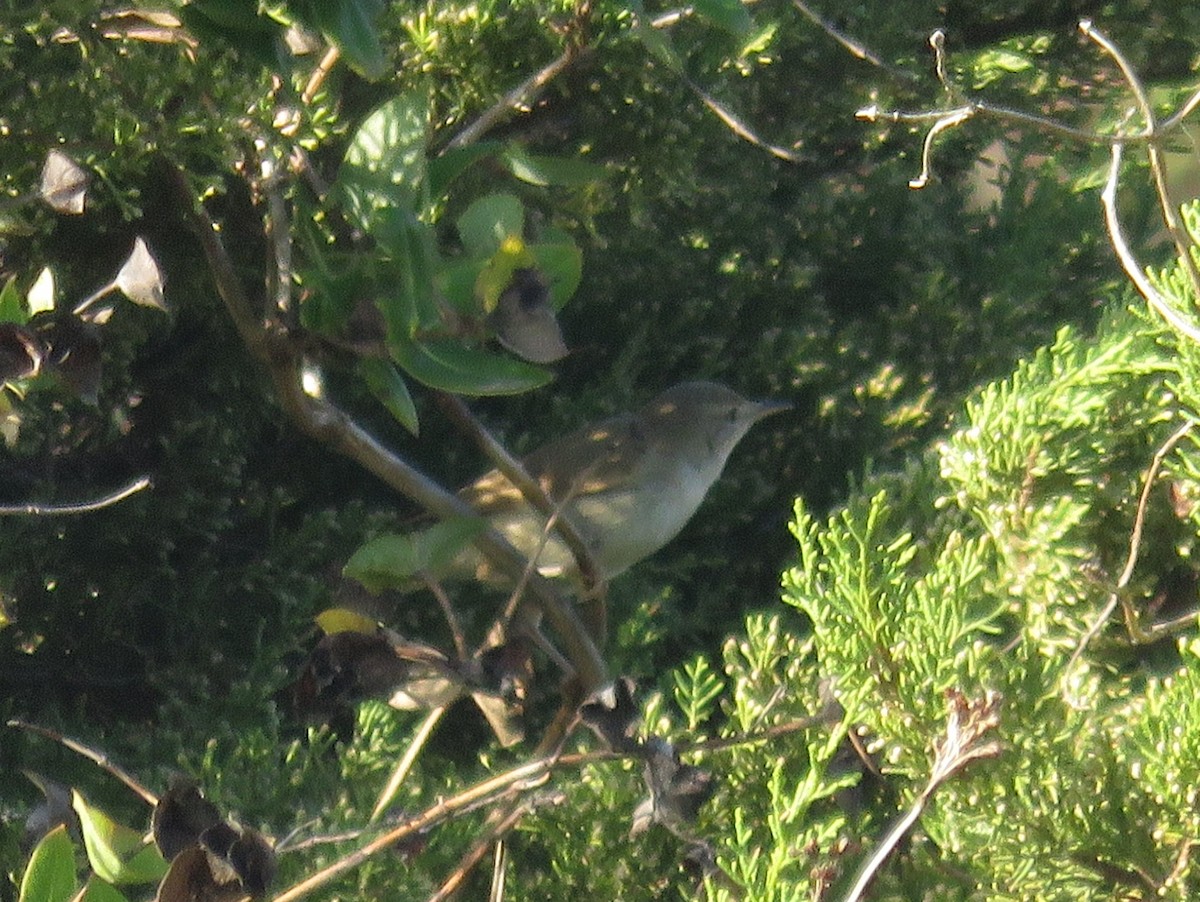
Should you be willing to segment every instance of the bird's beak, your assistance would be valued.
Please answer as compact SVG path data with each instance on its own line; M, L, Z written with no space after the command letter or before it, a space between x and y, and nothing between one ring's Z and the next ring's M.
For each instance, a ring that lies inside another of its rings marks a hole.
M757 410L753 418L755 422L773 414L791 410L795 407L791 402L771 400L769 401L758 401L754 402L757 408Z

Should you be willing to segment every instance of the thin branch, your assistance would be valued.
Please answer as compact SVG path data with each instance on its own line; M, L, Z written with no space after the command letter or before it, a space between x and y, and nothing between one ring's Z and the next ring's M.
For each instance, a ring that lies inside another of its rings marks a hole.
M989 691L982 699L968 700L956 689L948 693L950 710L945 737L942 741L934 741L934 761L928 782L907 812L889 830L874 852L859 869L854 885L845 898L845 902L859 902L879 870L903 837L921 816L936 791L948 780L972 761L995 756L1000 753L1000 745L995 741L981 742L984 737L999 725L999 695Z
M460 397L444 392L437 392L436 398L444 413L478 446L497 469L518 489L525 500L547 519L560 508L549 496L540 483L529 475L520 461L499 442L474 415ZM590 590L601 583L599 569L591 550L569 517L558 516L555 528L575 558L585 590Z
M1128 277L1154 310L1179 332L1195 342L1200 342L1200 329L1183 318L1153 286L1129 248L1120 224L1117 208L1117 185L1122 155L1122 146L1119 142L1112 147L1109 175L1101 196L1106 225L1112 245Z
M512 830L521 819L536 807L534 799L525 799L513 807L501 818L489 826L487 830L461 858L454 871L449 874L436 891L428 897L428 902L446 902L460 890L467 877L488 852L493 845L502 842L505 835ZM553 797L560 800L564 797L559 793Z
M293 902L309 894L342 874L354 869L375 855L409 836L426 831L459 813L491 801L516 787L522 788L545 781L555 763L554 758L539 758L499 775L487 779L448 799L438 802L419 814L407 819L395 827L381 834L370 842L275 896L272 902Z
M752 128L690 78L680 73L682 79L702 101L736 136L782 160L798 164L803 161L803 157L792 150L769 142L757 135Z
M152 482L149 476L141 476L131 481L119 489L94 499L72 503L56 504L32 502L18 505L0 505L0 516L7 515L45 516L50 515L74 515L93 512L112 506L151 486Z
M1079 24L1080 31L1110 55L1119 67L1133 94L1145 123L1142 135L1148 140L1147 152L1164 223L1175 245L1177 253L1189 278L1195 298L1200 302L1200 274L1191 253L1193 243L1180 222L1176 206L1170 196L1167 177L1167 163L1160 147L1163 132L1157 121L1145 90L1135 71L1114 43L1092 25L1090 20L1084 19Z
M886 62L862 43L843 32L810 8L803 0L792 0L797 10L853 56L886 71L891 75L911 81L918 81L920 77L914 73L896 67Z
M441 719L447 709L443 706L432 709L418 728L401 759L397 764L388 781L378 798L370 817L371 822L377 821L387 807L391 803Z
M1151 491L1163 462L1175 447L1197 423L1190 418L1173 433L1156 451L1147 470L1140 494L1130 538L1130 546L1125 565L1115 584L1108 602L1095 621L1081 639L1066 666L1063 673L1069 673L1077 661L1123 599L1125 590L1131 580L1139 556L1141 540ZM1131 637L1142 634L1135 613L1127 602L1123 602L1127 629Z
M573 64L581 55L580 49L573 44L569 44L555 60L531 75L507 93L447 143L445 150L456 149L472 144L494 127L511 112L526 109L548 84Z
M31 732L49 739L86 758L117 779L152 807L158 805L159 797L122 768L111 761L107 755L52 729L14 718L7 721L6 726Z
M420 575L426 587L435 597L439 604L451 633L459 661L464 662L470 657L464 630L451 601L440 581L427 572L422 572Z

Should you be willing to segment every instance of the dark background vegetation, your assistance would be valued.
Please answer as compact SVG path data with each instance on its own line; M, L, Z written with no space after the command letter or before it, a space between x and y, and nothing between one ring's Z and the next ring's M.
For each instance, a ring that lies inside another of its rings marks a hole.
M750 433L701 512L673 544L613 584L613 668L651 686L698 652L714 651L749 611L776 607L780 572L795 553L785 525L797 495L818 513L836 506L865 471L891 469L941 435L973 387L1004 375L1065 324L1094 325L1102 298L1122 281L1102 230L1094 184L1105 150L984 121L948 134L936 145L936 182L920 192L906 186L920 169L920 129L856 121L860 107L931 109L943 102L926 43L933 29L945 28L954 77L994 102L1064 116L1082 127L1123 98L1112 65L1076 34L1078 17L1092 15L1154 84L1167 89L1194 77L1200 16L1193 4L1122 2L1104 4L876 2L832 5L822 13L896 67L891 73L854 58L784 1L753 4L755 23L779 25L760 58L738 56L730 38L686 19L671 31L689 76L796 160L781 160L731 134L683 79L630 37L622 4L596 4L592 49L525 113L508 118L495 134L529 149L606 164L609 177L588 189L535 189L483 168L458 186L461 207L486 190L514 190L543 220L567 229L583 249L584 281L561 318L571 352L546 390L471 405L516 451L644 399L683 378L717 378L748 395L788 399L796 408ZM265 84L254 59L203 41L193 65L172 48L98 40L89 30L97 4L6 2L0 9L3 186L10 195L29 191L48 147L60 145L98 173L87 217L70 219L33 206L2 211L0 274L26 288L42 265L52 265L63 297L80 298L117 269L136 233L146 235L166 271L170 317L124 307L106 333L105 376L96 406L48 386L22 400L20 441L0 450L0 502L82 498L148 472L155 488L86 517L0 518L0 598L15 621L0 632L0 714L52 725L94 743L152 784L201 761L223 770L224 791L251 823L331 803L330 788L300 772L255 798L256 766L290 767L280 752L295 729L273 701L313 641L312 616L341 598L340 566L367 537L405 522L417 511L365 472L294 430L230 325L157 155L164 149L221 190L214 207L248 279L262 269L259 215L232 165L248 139L236 126ZM396 74L372 84L343 69L334 74L342 132L423 65L439 91L435 147L553 55L555 6L482 3L456 23L453 3L427 7L445 32L437 54L421 56L399 23L416 10L397 3L381 18L385 46L396 48ZM0 802L5 870L19 872L20 814L37 798L21 767L79 783L120 810L129 803L89 767L40 739L0 730ZM418 440L391 421L351 380L332 376L334 389L375 433L448 486L468 480L485 465L420 394L423 428ZM376 602L376 613L402 632L419 635L436 621L427 595ZM435 750L464 768L487 733L468 711L453 719ZM1135 178L1125 212L1135 243L1154 240L1154 210ZM331 176L341 153L336 133L313 159ZM85 35L89 53L52 38L61 25ZM1007 68L986 55L999 46L1030 65Z

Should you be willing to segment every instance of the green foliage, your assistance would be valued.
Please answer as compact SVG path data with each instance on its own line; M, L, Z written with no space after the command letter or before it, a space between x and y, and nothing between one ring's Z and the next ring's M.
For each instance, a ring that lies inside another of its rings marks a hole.
M1069 657L1108 599L1127 552L1142 473L1181 413L1200 413L1200 352L1112 305L1120 284L1091 193L1105 155L977 123L938 140L935 186L909 193L921 136L901 122L855 123L859 107L928 107L942 98L923 53L929 31L947 26L953 78L992 101L1111 129L1128 105L1124 89L1071 37L1062 10L994 4L869 3L838 10L837 25L917 81L854 58L787 4L705 0L662 28L639 3L558 3L189 2L178 10L195 43L142 41L93 4L64 1L5 7L0 70L13 86L3 112L0 323L24 323L28 285L49 265L60 298L83 299L145 233L166 274L172 318L133 308L115 314L95 405L50 380L0 394L3 501L75 499L147 472L154 490L89 517L0 520L0 711L62 726L161 786L182 769L223 809L277 837L361 829L417 726L410 716L369 701L343 734L290 719L285 700L321 609L352 602L407 636L445 630L428 599L360 598L337 577L345 565L382 590L441 553L396 533L409 512L357 468L295 432L229 321L182 213L173 166L215 219L258 314L276 316L264 218L282 200L295 238L289 278L324 386L367 430L452 486L480 465L429 409L427 387L489 397L478 409L519 451L698 375L799 402L795 419L747 439L696 521L675 544L612 586L613 662L650 684L642 727L716 775L716 792L682 836L660 826L625 838L646 783L636 762L590 761L557 778L509 837L511 894L523 898L807 898L835 892L927 781L932 743L946 729L945 689L1005 694L999 759L969 767L939 791L909 844L878 878L878 896L1045 898L1196 894L1185 845L1194 836L1196 643L1131 649L1110 625L1071 667ZM27 861L17 852L20 815L32 806L18 767L43 763L125 824L140 816L95 773L36 739L0 730L0 851L14 897L19 873L53 899L75 891L74 854L56 833ZM450 710L384 821L419 811L510 764L470 705ZM427 898L486 827L473 810L395 855L377 857L322 890L330 898ZM1175 500L1152 494L1140 561L1124 594L1138 606L1195 556L1197 455L1189 438L1164 463ZM1192 12L1135 1L1106 7L1113 30L1165 105L1179 101L1196 53ZM539 272L571 353L551 370L512 355L491 318L510 277L527 266ZM85 218L69 219L29 199L48 149L62 147L93 176ZM280 886L302 878L363 841L339 839L283 855ZM337 46L345 63L314 80L319 53L292 53L284 38L297 22ZM1157 227L1153 201L1129 178L1126 223L1139 248ZM733 135L696 88L800 161L788 163ZM529 104L513 110L505 96L565 51L579 51ZM553 684L540 659L527 710L534 725L552 717ZM719 868L703 883L682 859L700 842ZM485 141L457 145L465 127L499 108ZM779 562L790 558L783 611L744 616L775 602ZM1172 269L1159 280L1186 310L1191 287ZM866 776L849 739L867 743L884 777ZM1006 148L989 171L975 161L1000 136ZM782 523L798 494L791 540ZM89 899L117 891L91 881Z

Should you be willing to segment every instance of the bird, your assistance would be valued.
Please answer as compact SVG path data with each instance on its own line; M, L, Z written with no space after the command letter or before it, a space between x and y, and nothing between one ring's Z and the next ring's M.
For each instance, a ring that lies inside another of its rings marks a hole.
M575 529L589 549L599 577L605 583L663 547L684 528L720 476L733 449L753 425L765 417L792 407L787 402L747 400L725 385L710 381L687 381L668 388L638 410L617 415L550 442L524 457L523 466ZM458 495L527 557L534 558L541 576L580 578L575 555L555 531L546 536L546 518L533 508L510 480L495 469L464 488ZM471 549L458 559L455 570L473 569L475 579L494 583L500 576L483 556Z

